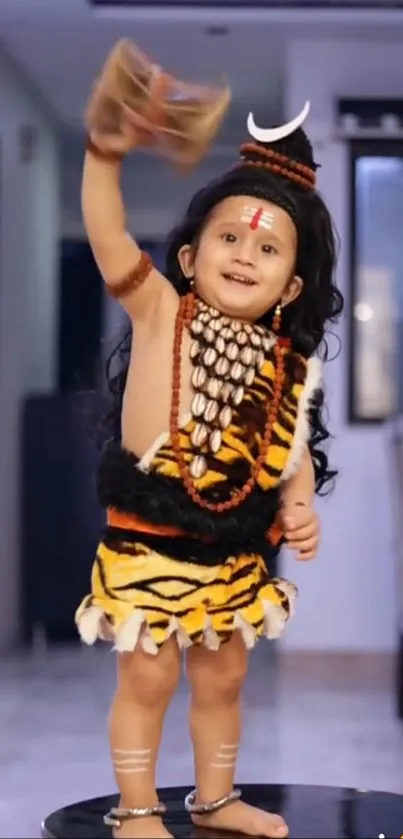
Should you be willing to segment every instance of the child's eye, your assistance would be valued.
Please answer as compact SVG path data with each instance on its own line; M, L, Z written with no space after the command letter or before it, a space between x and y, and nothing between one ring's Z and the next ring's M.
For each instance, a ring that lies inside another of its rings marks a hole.
M273 254L277 253L276 249L272 246L274 245L265 244L267 245L263 245L262 248L263 252L269 254Z
M223 241L227 243L232 243L236 242L237 237L232 233L224 233L222 236Z

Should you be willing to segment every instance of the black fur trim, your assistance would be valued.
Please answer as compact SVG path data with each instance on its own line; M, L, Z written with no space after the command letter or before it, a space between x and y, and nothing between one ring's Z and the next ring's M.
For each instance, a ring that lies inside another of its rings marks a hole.
M224 513L214 513L201 508L190 499L181 481L151 472L144 472L137 467L138 458L118 444L110 443L106 448L100 462L98 474L98 495L101 505L106 508L111 507L121 512L134 514L155 525L168 525L177 527L195 538L208 539L225 545L229 553L260 551L267 530L273 523L279 509L279 488L264 492L257 486L239 507ZM211 490L203 496L214 502L222 500Z

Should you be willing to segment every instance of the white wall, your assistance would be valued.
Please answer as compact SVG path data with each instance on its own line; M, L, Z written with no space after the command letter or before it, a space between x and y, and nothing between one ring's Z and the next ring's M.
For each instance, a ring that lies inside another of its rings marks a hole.
M125 162L122 181L128 218L128 225L136 234L138 238L146 237L159 239L165 237L180 218L180 215L195 192L213 178L219 175L234 163L236 151L234 146L234 157L224 155L210 156L200 166L187 176L178 175L164 160L140 153L135 154ZM64 237L84 236L80 207L80 179L83 154L75 147L72 155L63 166L62 181L63 196L62 207L62 226Z
M390 511L390 485L385 431L381 428L351 427L346 426L347 373L348 357L347 324L345 319L340 331L344 346L343 354L327 368L331 428L337 438L332 447L332 456L341 472L335 495L319 505L323 527L323 543L318 561L302 568L290 557L285 560L283 571L301 587L297 617L285 634L282 644L287 649L394 650L396 645L397 622L395 557L393 551L393 529ZM296 114L307 97L312 101L312 115L307 126L316 144L316 156L321 165L319 185L332 213L342 241L342 249L338 273L339 284L348 301L349 287L348 262L349 232L348 197L348 152L346 146L332 138L334 98L343 95L401 96L401 45L337 40L321 41L298 40L289 44L288 55L287 117Z
M0 406L0 649L8 647L15 639L18 631L19 539L19 474L20 410L25 393L51 390L54 382L54 349L57 284L59 217L58 157L55 139L50 120L23 79L6 56L0 54ZM23 161L19 140L21 129L31 125L38 136L31 161Z

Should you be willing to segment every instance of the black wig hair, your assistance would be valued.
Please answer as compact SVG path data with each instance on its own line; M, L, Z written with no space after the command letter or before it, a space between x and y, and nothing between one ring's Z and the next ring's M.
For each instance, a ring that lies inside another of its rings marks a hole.
M228 172L211 182L194 196L181 223L172 233L167 243L166 266L165 274L181 296L189 292L189 281L182 272L177 254L184 244L196 245L214 207L227 197L243 195L256 197L279 205L290 215L297 229L298 239L295 273L303 279L303 286L299 297L282 310L281 334L291 340L293 350L307 358L316 352L323 360L328 360L328 347L326 336L329 325L337 320L343 309L343 298L335 284L334 275L337 255L336 238L330 214L318 191L283 175L262 164L266 159L259 154L259 148L274 151L290 160L307 166L313 174L316 170L312 147L304 131L300 127L292 135L269 145L254 143L256 151L250 150L244 153L241 161ZM130 327L110 356L107 367L107 377L113 404L103 423L104 431L116 440L120 440L120 417L132 337ZM324 400L323 391L318 391L311 405L311 422L312 432L309 445L315 469L317 491L321 493L337 473L329 469L327 456L320 446L330 437L323 418ZM269 310L260 321L270 329L273 312ZM260 165L252 165L259 159Z

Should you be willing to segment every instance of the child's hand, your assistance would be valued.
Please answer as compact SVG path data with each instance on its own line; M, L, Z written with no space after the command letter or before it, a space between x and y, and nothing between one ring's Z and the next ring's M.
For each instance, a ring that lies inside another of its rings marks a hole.
M312 507L296 504L284 506L281 515L281 521L284 534L287 542L287 546L297 552L296 559L304 561L313 559L316 555L320 539L320 526L318 517Z

